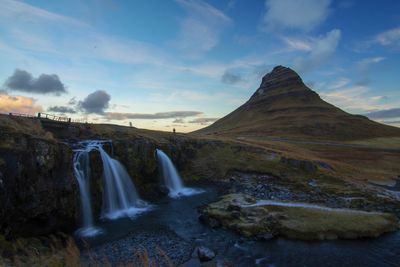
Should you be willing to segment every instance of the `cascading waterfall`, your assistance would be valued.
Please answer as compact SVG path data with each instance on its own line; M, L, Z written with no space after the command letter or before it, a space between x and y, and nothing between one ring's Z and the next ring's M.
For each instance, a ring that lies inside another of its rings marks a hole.
M90 166L89 151L86 149L80 149L75 151L73 162L74 173L79 185L80 191L81 204L82 212L82 228L78 230L78 234L82 236L93 236L101 232L101 230L93 225L92 208L91 204L90 191L90 180L89 182L90 174Z
M87 141L80 144L84 148L75 150L74 161L74 172L80 188L81 201L82 205L83 226L77 233L84 236L90 236L98 234L101 230L93 226L92 207L91 207L89 179L90 181L90 160L89 153L93 150L99 151L103 165L103 177L104 181L103 198L101 217L108 219L115 219L121 217L132 217L140 213L149 209L151 207L146 202L140 199L135 187L128 173L120 162L110 157L103 148L104 141Z
M135 187L129 175L126 170L120 162L110 157L101 147L98 148L103 162L104 180L105 187L103 193L103 198L102 217L112 219L125 216L131 217L139 213L148 209L149 205L144 201L140 199Z
M187 196L204 192L203 190L185 187L183 184L182 180L170 158L160 149L156 149L157 158L161 167L162 174L165 184L169 191L169 196L173 198L177 198L183 196Z

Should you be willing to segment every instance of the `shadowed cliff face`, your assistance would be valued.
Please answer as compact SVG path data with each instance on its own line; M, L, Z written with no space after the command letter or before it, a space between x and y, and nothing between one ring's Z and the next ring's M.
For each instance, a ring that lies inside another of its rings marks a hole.
M108 143L104 145L104 149L114 158L120 161L127 170L143 199L153 201L163 197L167 192L163 190L162 181L159 175L155 149L160 148L169 154L179 170L185 168L193 158L195 154L196 141L184 138L175 138L168 135L157 138L140 136L135 129L118 127L98 133L90 124L76 127L70 127L61 123L53 123L48 127L42 128L41 122L36 119L20 118L0 116L0 234L10 238L16 238L22 236L34 236L54 233L61 231L70 233L79 227L81 215L79 188L73 172L73 144L81 140L98 138L111 140L112 144ZM98 219L101 212L103 188L103 164L98 151L92 151L90 155L90 165L91 169L90 186L94 218ZM53 138L54 136L63 138L70 135L70 140ZM75 131L77 127L84 129ZM85 135L81 138L82 131Z
M0 231L7 236L29 236L49 233L57 231L69 231L74 228L79 209L78 190L72 170L72 151L67 145L60 143L23 134L9 134L2 132L0 138Z
M400 136L400 129L371 121L365 117L347 113L321 99L318 94L306 86L299 75L291 69L281 66L277 66L269 73L264 76L259 87L249 100L237 109L208 127L198 130L196 134L209 134L232 137L245 136L255 136L266 137L270 136L281 137L299 137L303 139L310 138L324 140L351 140L367 138L391 136Z

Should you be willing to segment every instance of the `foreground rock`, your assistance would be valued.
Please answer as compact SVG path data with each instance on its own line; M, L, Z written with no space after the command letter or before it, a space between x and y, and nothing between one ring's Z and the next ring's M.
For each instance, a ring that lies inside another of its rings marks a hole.
M194 248L192 244L180 237L174 232L167 228L163 229L144 230L142 229L133 232L121 239L112 241L88 250L82 254L82 262L90 266L109 266L177 266L189 260L192 252Z
M206 247L202 246L197 248L197 253L200 260L201 261L208 261L212 260L215 256L215 253L210 249Z
M395 231L400 227L397 218L393 215L388 213L372 212L344 209L334 209L316 205L301 203L264 200L258 200L250 196L239 194L231 194L225 196L219 201L206 206L201 209L202 214L200 218L202 221L215 227L219 226L236 231L245 236L250 237L264 238L268 239L272 236L281 236L294 239L309 240L342 239L353 239L367 237L376 237L384 233Z

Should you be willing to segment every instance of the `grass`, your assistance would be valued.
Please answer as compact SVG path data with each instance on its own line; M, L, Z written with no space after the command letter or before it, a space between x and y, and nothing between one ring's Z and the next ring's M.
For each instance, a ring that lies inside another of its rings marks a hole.
M317 162L323 162L329 164L335 171L326 171L330 176L334 176L341 180L353 181L361 183L377 182L385 184L391 184L400 173L400 151L384 150L388 148L392 149L400 146L400 138L383 138L362 140L351 142L351 144L358 144L367 146L366 148L339 146L334 146L319 144L307 144L272 141L269 137L244 137L240 138L220 137L215 137L224 142L232 142L254 147L278 153L283 156L296 159Z
M376 212L367 212L355 210L341 209L335 209L311 207L299 207L280 205L279 203L285 204L287 202L281 202L265 204L258 206L247 206L256 203L256 199L242 194L232 194L224 196L220 201L208 205L203 211L204 214L218 220L224 227L234 230L246 236L259 236L267 233L271 233L293 239L310 240L339 239L352 239L366 237L377 237L383 233L397 230L399 227L398 219L392 214Z

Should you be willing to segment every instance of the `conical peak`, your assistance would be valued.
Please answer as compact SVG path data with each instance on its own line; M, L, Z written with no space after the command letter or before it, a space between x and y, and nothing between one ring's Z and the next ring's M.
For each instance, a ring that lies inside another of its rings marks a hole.
M274 67L272 71L266 74L262 79L261 85L260 86L258 90L262 89L263 92L269 90L286 87L292 87L304 86L304 84L300 76L293 70L289 68L279 65L275 67Z

